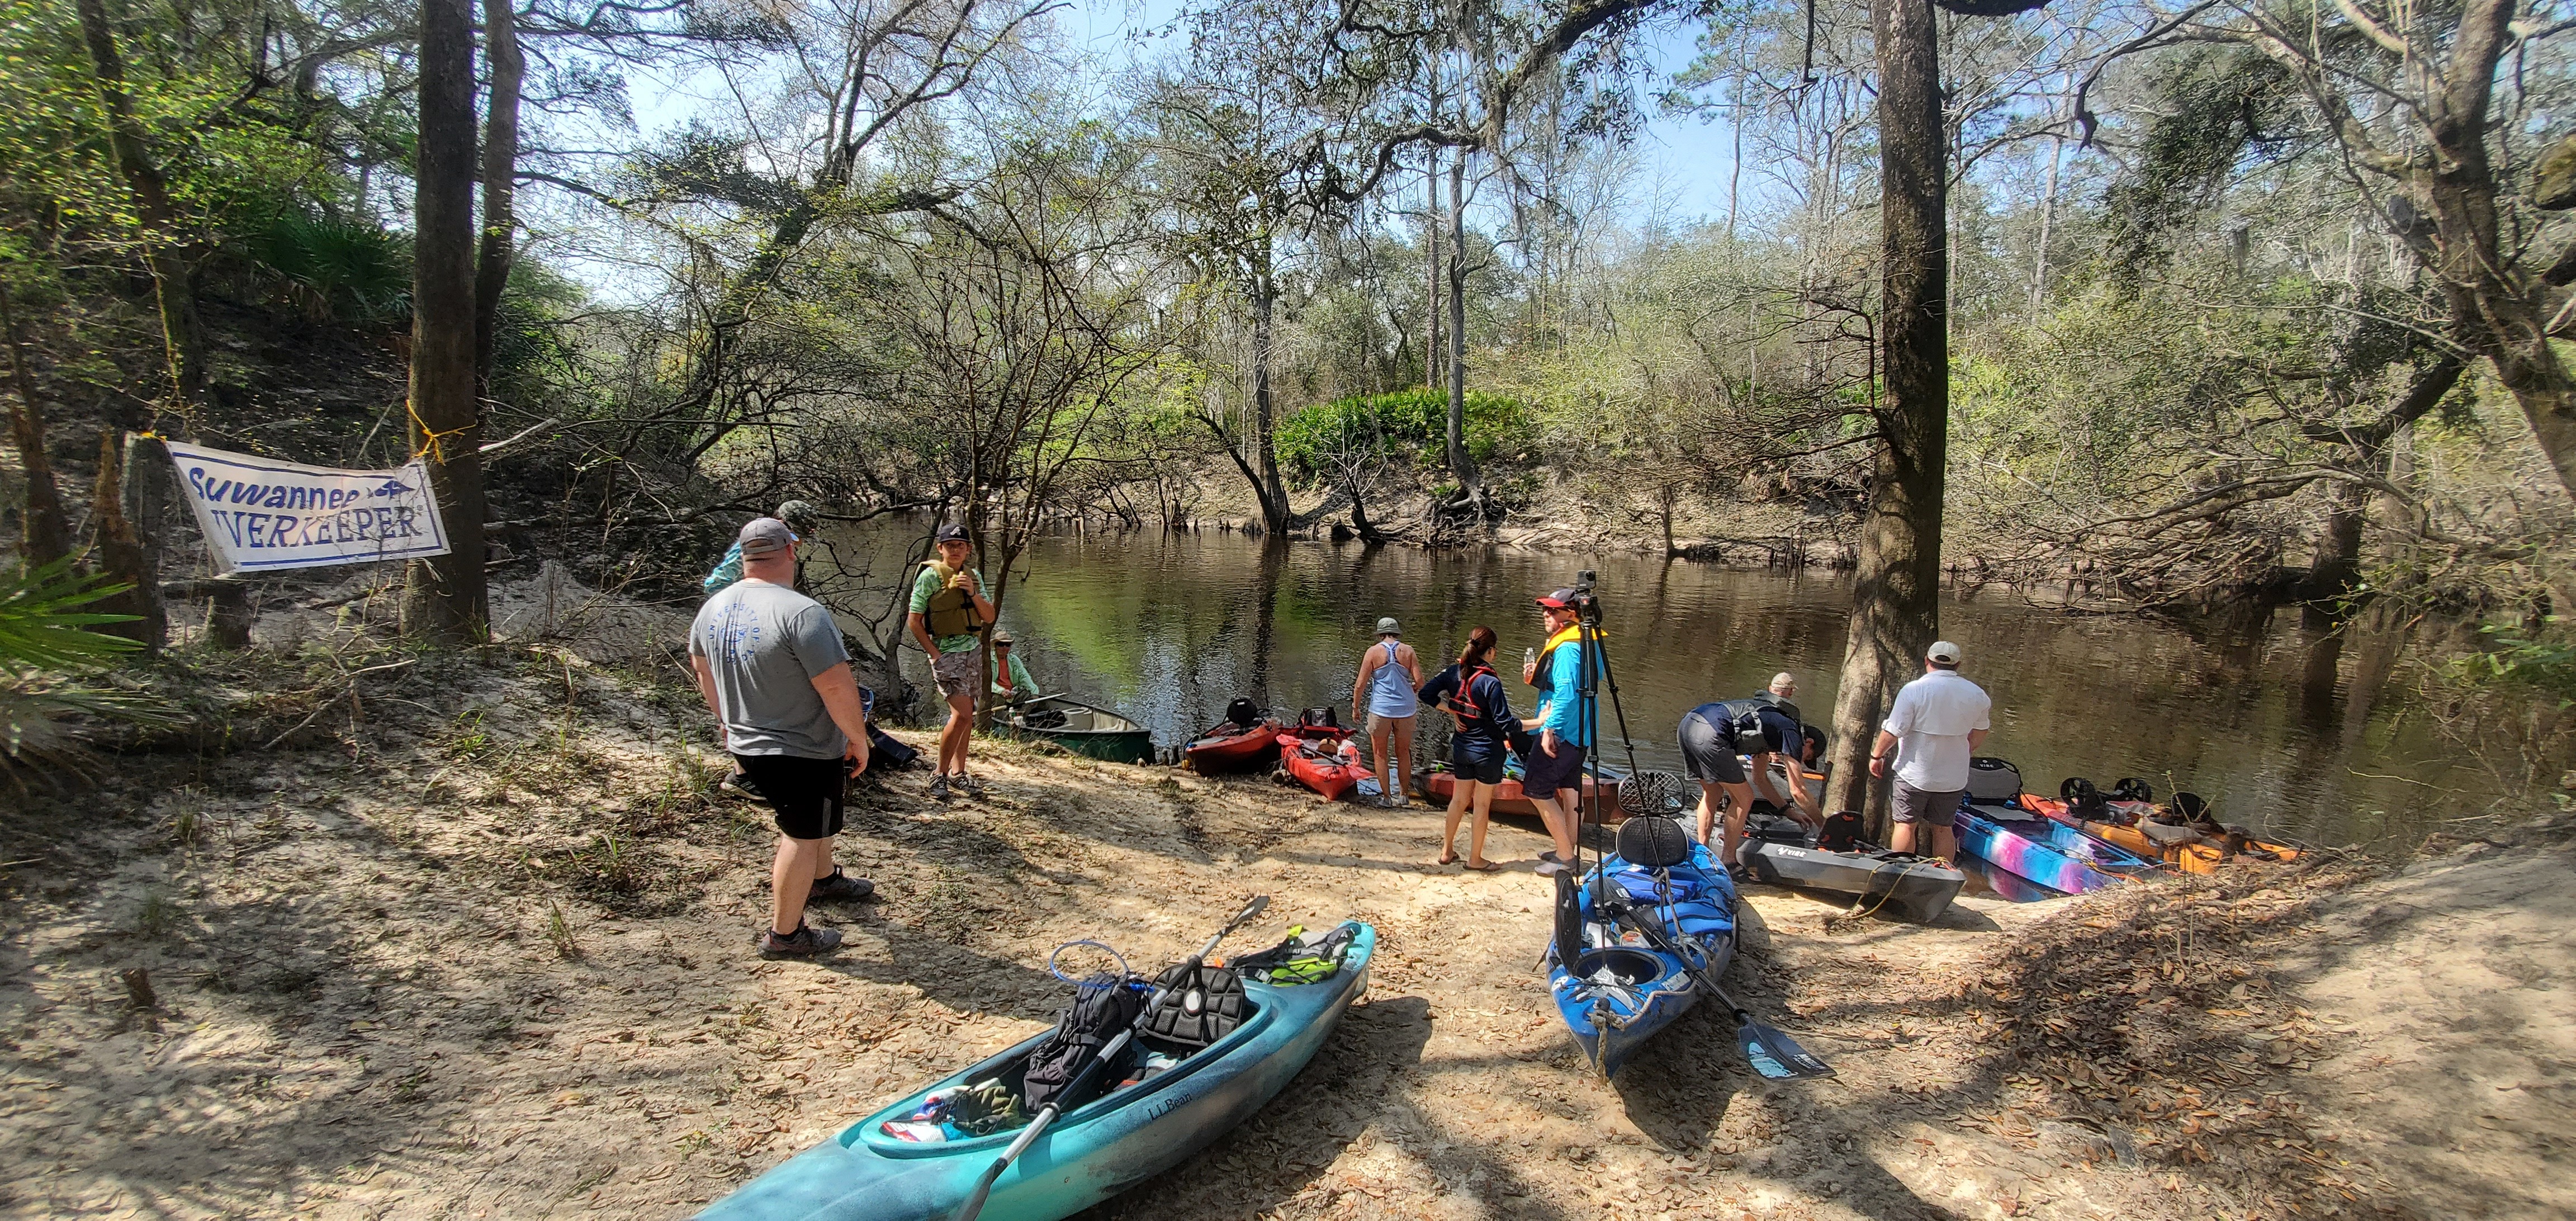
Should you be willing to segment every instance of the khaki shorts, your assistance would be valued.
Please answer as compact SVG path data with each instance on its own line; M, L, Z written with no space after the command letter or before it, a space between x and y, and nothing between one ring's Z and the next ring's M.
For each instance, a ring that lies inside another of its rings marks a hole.
M970 649L944 653L931 660L931 670L937 686L944 698L972 697L981 685L982 669L980 650Z
M1894 783L1891 805L1891 815L1894 822L1904 824L1919 823L1938 828L1952 828L1959 807L1966 794L1964 790L1941 792L1927 792L1918 790L1900 780Z

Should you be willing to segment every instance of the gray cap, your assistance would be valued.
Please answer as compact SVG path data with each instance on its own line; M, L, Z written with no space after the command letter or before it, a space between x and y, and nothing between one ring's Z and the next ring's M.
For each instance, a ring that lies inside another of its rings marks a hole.
M1961 645L1950 641L1939 641L1931 645L1925 655L1928 660L1948 665L1960 664L1962 657Z
M1377 624L1376 631L1379 636L1400 635L1398 620L1392 617L1382 617Z
M765 557L786 550L795 540L795 536L786 523L774 517L759 517L745 524L738 535L737 541L743 556L748 559Z

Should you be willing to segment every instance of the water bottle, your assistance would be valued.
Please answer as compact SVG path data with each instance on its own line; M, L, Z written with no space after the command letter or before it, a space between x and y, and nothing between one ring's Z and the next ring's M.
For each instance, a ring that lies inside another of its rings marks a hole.
M1524 669L1535 669L1538 657L1537 650L1533 647L1525 648L1524 655Z

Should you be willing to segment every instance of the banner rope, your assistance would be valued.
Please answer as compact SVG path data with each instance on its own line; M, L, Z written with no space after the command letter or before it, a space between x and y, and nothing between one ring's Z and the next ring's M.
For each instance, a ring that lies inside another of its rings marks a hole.
M443 447L447 438L460 436L469 431L472 425L443 431L433 430L418 413L413 400L406 395L404 406L410 421L422 437L411 455L414 461L425 455L434 463L442 467L448 463Z

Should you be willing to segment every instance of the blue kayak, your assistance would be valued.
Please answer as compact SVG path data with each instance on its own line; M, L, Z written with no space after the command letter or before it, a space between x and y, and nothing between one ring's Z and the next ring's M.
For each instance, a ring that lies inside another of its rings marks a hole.
M1987 817L1985 812L1963 805L1955 821L1960 850L2027 880L2066 894L2087 893L2120 884L2129 876L2154 871L2155 864L2077 833L2046 819L2000 821ZM2061 846L2058 833L2063 831L2076 842Z
M1312 984L1277 985L1250 978L1243 982L1252 1011L1235 1030L1163 1071L1066 1111L998 1178L980 1221L1056 1221L1098 1203L1179 1163L1253 1115L1303 1069L1353 1001L1364 992L1375 941L1374 927L1354 921L1355 936L1333 976ZM913 1115L930 1095L997 1078L1014 1083L1026 1058L1048 1035L1042 1034L914 1093L768 1172L699 1214L706 1221L944 1221L966 1200L977 1178L1017 1136L1016 1129L927 1143L902 1139L884 1129Z
M1603 895L1624 899L1640 916L1658 922L1665 939L1713 978L1722 974L1736 951L1736 891L1704 845L1691 843L1688 858L1657 869L1612 855L1583 878L1575 902L1581 932L1561 926L1559 938L1575 937L1581 948L1570 965L1559 950L1551 949L1551 991L1560 1014L1593 1067L1605 1080L1615 1074L1647 1040L1697 1003L1703 993L1679 957L1655 947L1633 929L1615 924L1596 910ZM1624 827L1662 820L1640 817Z

